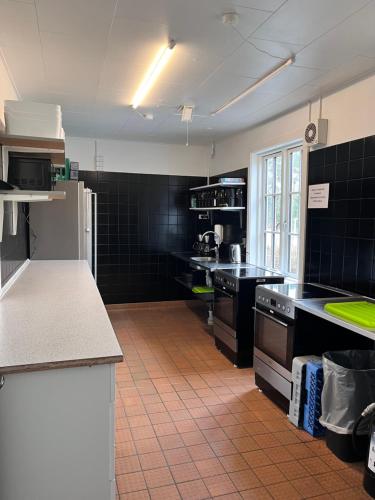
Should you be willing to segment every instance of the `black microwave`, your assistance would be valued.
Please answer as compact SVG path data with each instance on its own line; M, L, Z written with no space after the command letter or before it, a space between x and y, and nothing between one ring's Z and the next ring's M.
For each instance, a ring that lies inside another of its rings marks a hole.
M39 190L48 191L52 189L53 183L53 169L52 162L49 155L43 154L18 153L10 152L9 154L8 167L8 183L25 190Z

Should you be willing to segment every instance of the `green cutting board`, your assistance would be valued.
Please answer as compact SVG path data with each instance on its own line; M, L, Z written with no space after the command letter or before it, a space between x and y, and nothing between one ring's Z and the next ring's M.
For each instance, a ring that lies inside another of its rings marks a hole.
M325 311L342 319L347 320L369 329L375 329L375 304L365 301L355 301L353 302L343 302L327 303L324 307Z

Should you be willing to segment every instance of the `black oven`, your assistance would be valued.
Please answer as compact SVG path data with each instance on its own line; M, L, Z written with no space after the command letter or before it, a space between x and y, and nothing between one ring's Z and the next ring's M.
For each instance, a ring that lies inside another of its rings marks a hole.
M214 287L215 293L215 297L214 314L215 318L230 328L235 330L237 322L237 310L238 300L236 292L227 291L216 286Z

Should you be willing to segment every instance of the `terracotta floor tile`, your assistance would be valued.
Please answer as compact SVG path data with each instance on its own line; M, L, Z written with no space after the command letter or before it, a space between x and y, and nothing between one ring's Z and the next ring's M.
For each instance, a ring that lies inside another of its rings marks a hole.
M177 465L170 466L170 470L172 474L173 478L176 483L183 482L191 481L193 480L200 479L200 475L198 470L196 467L195 463L191 462Z
M135 443L136 449L138 454L145 454L147 453L160 451L161 449L159 442L156 438L150 438L146 439L142 439L135 441Z
M314 477L308 477L304 478L298 479L291 481L291 483L298 492L305 498L309 498L326 493L325 491L319 483Z
M244 425L242 424L238 424L229 426L223 428L223 430L228 437L228 438L232 439L241 437L246 436L248 435L247 431Z
M163 450L168 450L176 448L184 447L184 443L180 434L171 434L173 435L161 436L158 439L160 445Z
M157 436L164 436L168 435L175 434L177 433L177 429L174 423L170 422L166 422L168 423L164 423L156 424L154 426L154 430Z
M141 467L143 470L147 470L157 468L159 468L167 465L165 458L162 452L151 452L153 453L148 453L140 455L139 456Z
M232 472L248 469L249 467L246 461L241 454L237 453L236 454L219 457L219 459L227 473Z
M267 487L268 490L272 496L276 500L298 500L304 498L293 486L290 482L281 482L283 483L274 484Z
M117 476L116 478L118 490L120 494L133 492L146 489L146 485L143 474L142 472L133 472L135 473L122 474Z
M189 411L189 413L192 418L198 418L207 417L211 416L211 414L207 407L203 406L205 407L190 408Z
M241 493L242 498L245 500L272 500L272 498L270 494L267 490L266 488L262 487L261 488L257 488L249 490L243 491Z
M204 482L212 497L215 497L220 495L233 493L236 492L236 487L227 474L221 474L223 475L212 476L204 479Z
M251 470L247 469L245 470L228 473L231 479L239 491L246 490L262 486L262 484L255 474Z
M150 424L150 426L140 427L138 427L131 429L131 433L133 437L134 441L141 440L148 438L152 438L155 437L155 433L153 428Z
M133 455L137 454L136 453L136 449L135 445L133 441L129 441L129 442L116 443L116 447L115 452L116 450L116 457L123 457Z
M162 468L149 470L144 471L144 477L148 488L156 488L161 486L165 486L174 483L172 476L167 466Z
M139 491L131 493L127 493L120 495L119 500L149 500L150 498L150 496L148 490L143 490Z
M261 467L253 468L255 473L263 485L268 486L268 485L285 481L285 477L276 465L270 465Z
M215 455L211 448L208 444L196 444L198 445L188 446L187 448L191 457L193 461L202 460L215 457Z
M192 461L191 460L191 458L188 452L187 448L183 447L184 448L178 448L164 451L164 455L167 461L168 465L175 465L184 463Z
M196 445L206 443L206 439L205 437L201 431L191 431L193 432L188 432L180 434L181 437L185 445L188 446Z
M256 450L248 452L242 454L243 459L245 460L248 465L252 468L264 466L273 464L272 463L272 462L268 455L262 450Z
M201 479L192 481L179 483L177 486L183 500L202 500L210 498L210 494L203 481L204 480L199 480Z
M239 452L246 452L255 450L260 448L260 447L253 438L248 436L248 437L237 438L232 440L232 442L236 448Z
M172 421L171 417L168 412L159 412L161 413L150 414L149 416L150 420L153 425L158 424L173 422Z
M280 470L283 474L287 480L297 479L311 475L309 473L309 472L300 462L296 461L291 461L287 462L284 462L277 465Z
M324 474L320 474L315 476L316 479L323 488L325 492L330 493L336 492L341 490L348 489L351 485L346 481L335 471L331 471Z
M125 457L121 457L117 459L116 458L115 467L116 475L124 474L129 473L136 472L141 470L140 463L137 455L133 455L131 456Z
M180 496L176 486L174 485L169 485L151 489L149 490L150 498L153 500L180 500Z
M225 439L225 440L215 442L211 442L211 440L208 440L209 443L216 456L220 457L222 456L234 454L237 452L237 448L234 445L229 439Z
M189 413L189 418L181 420L176 421L175 424L176 428L179 433L183 433L195 431L198 431L199 429L194 419L190 417Z
M201 477L203 478L216 475L224 474L225 470L222 465L220 461L216 458L211 458L209 459L200 460L194 462L196 467L198 470Z

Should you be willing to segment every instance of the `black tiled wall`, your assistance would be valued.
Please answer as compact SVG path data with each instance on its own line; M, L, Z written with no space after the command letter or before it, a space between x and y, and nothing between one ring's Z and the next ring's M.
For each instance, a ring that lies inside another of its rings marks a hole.
M98 193L98 286L105 303L121 303L172 300L191 298L191 294L174 281L173 277L179 273L176 268L180 262L170 256L170 252L191 251L197 232L208 229L207 222L199 223L197 214L189 211L189 188L206 183L205 177L174 176L80 171L80 180L84 181L86 186Z
M370 136L365 138L314 151L309 154L309 184L330 183L330 199L328 209L309 209L307 217L307 231L305 280L339 287L375 297L375 264L374 260L375 240L375 136Z
M18 215L17 234L13 236L9 235L10 227L10 203L6 201L5 208L3 234L3 240L0 244L1 276L1 285L3 286L14 274L17 270L25 261L29 256L29 240L27 220L28 209L27 204L18 204Z

